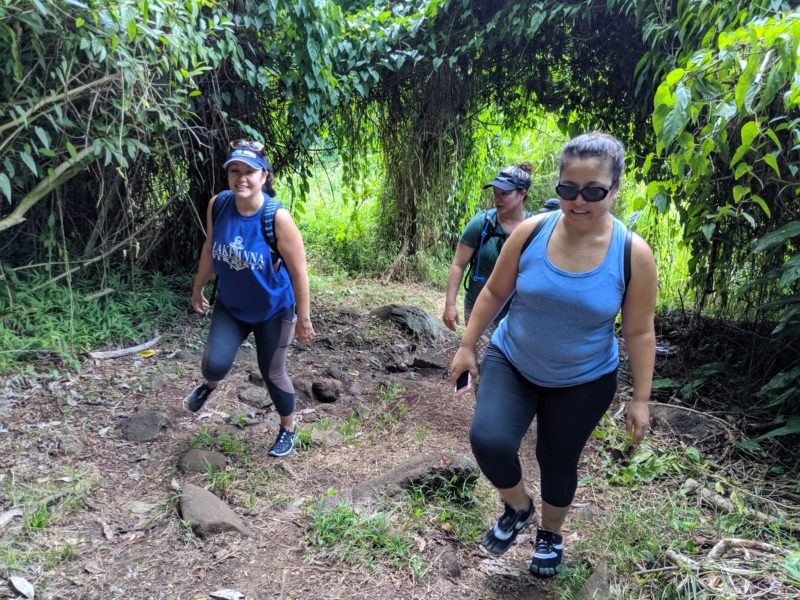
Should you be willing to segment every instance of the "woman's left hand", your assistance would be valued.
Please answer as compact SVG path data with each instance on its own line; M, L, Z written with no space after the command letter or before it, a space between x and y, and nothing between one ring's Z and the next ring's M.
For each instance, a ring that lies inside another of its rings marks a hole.
M631 446L635 447L641 442L650 424L649 415L649 406L647 401L641 401L631 400L628 404L626 412L626 432L631 435Z
M302 318L298 317L295 330L295 339L301 344L306 344L312 341L316 334L315 333L310 317Z

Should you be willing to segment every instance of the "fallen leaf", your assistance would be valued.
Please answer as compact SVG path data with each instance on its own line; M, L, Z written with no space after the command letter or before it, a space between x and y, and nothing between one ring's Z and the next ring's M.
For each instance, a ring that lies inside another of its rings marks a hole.
M139 351L139 355L143 358L148 358L153 356L157 354L157 350L148 349L140 352Z
M31 584L25 579L21 577L12 575L9 578L10 583L15 590L30 600L34 598L35 594L35 590L32 584Z
M103 521L99 521L102 527L103 533L106 539L111 540L114 538L114 532L112 528L106 523Z
M210 593L210 597L219 600L241 600L246 597L244 594L236 590L232 589L222 589Z
M84 570L91 574L99 574L104 573L104 571L97 562L93 561L87 561L84 565Z
M157 505L139 501L135 501L128 504L128 509L132 512L136 514L145 514L153 510Z

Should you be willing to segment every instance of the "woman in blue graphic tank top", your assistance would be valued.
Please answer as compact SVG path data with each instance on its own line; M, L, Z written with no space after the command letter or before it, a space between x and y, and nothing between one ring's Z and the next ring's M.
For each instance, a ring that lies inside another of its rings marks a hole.
M194 283L191 302L195 312L204 313L211 307L203 294L204 287L214 272L218 274L218 290L202 364L203 381L185 398L185 405L192 412L199 411L231 368L238 348L251 331L254 335L259 368L280 418L280 429L269 454L273 456L285 456L291 452L295 444L296 432L294 423L295 391L286 369L287 352L293 338L302 343L309 343L315 335L310 316L310 296L303 240L289 212L273 201L272 174L262 143L239 140L231 143L232 150L223 166L227 173L229 192L219 194L210 200L207 211L207 233ZM277 248L271 247L266 230L272 226Z
M626 424L633 446L641 441L649 422L649 401L655 356L654 314L657 286L655 263L649 246L635 234L630 245L630 281L625 283L626 227L609 213L618 192L624 165L624 147L614 136L596 132L571 139L561 151L557 189L561 210L529 219L519 225L506 242L492 274L478 298L460 346L451 365L453 382L466 370L477 377L475 346L482 331L513 294L510 310L493 335L480 367L480 381L470 436L473 452L483 472L497 489L505 505L504 513L482 539L484 549L497 555L505 552L534 513L534 502L525 489L518 454L522 438L537 416L536 458L539 465L542 512L529 571L540 576L553 576L562 569L563 547L561 529L577 488L577 467L585 442L614 398L619 358L614 323L621 306L623 331L635 387L627 407Z

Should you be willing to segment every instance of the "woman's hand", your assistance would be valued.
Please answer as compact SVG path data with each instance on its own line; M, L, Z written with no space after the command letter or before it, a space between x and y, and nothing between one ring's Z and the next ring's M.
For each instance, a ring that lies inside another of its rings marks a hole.
M310 317L306 317L302 318L298 317L295 329L295 339L301 344L306 344L312 341L316 334L315 333Z
M199 290L193 289L191 301L191 304L194 310L198 313L203 314L210 309L210 305L208 301L205 297L203 291L202 286Z
M454 305L446 305L444 311L442 318L443 322L448 329L455 331L455 327L459 324L458 314L457 310Z
M466 371L469 371L474 381L478 376L478 370L476 364L476 359L474 350L461 346L456 353L451 364L450 373L451 381L454 387L459 376Z
M647 401L631 400L628 404L626 412L626 431L631 437L631 446L635 447L641 442L649 426L649 406Z

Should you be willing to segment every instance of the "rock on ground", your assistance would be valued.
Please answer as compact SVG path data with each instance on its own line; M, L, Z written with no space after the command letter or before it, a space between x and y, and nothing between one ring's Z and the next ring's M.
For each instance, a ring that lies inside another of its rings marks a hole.
M188 451L180 461L179 466L184 472L205 473L208 471L208 464L218 469L226 467L226 457L221 453L214 451L195 448Z
M150 441L156 438L159 434L162 428L166 426L168 422L166 414L160 411L150 410L145 410L130 417L125 421L126 435L128 441L140 443Z
M319 381L315 381L312 385L312 389L314 397L321 402L329 403L338 400L342 389L342 385L340 381L333 379L324 379Z
M273 404L265 388L253 385L242 388L238 392L238 399L242 402L257 409L264 409Z
M439 319L417 307L404 305L390 304L376 309L371 312L372 315L384 320L390 320L420 340L431 342L447 339L453 335Z
M209 491L192 484L184 484L183 493L180 500L180 511L183 519L188 521L196 534L202 537L207 535L227 531L238 531L244 535L249 536L253 534L237 514L224 502Z

